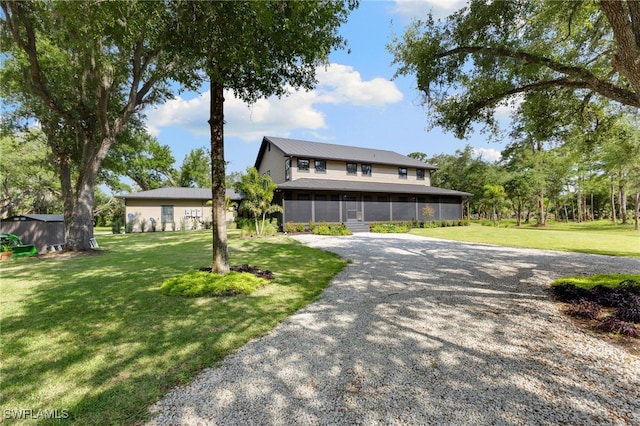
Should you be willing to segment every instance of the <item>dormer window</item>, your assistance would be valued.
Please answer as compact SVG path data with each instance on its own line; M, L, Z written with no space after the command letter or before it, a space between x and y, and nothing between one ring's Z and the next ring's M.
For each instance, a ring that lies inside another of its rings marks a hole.
M424 180L425 178L425 170L423 169L416 169L416 174L417 180Z
M398 170L398 174L400 179L406 179L408 174L407 169L406 167L399 167Z
M363 164L365 163L361 164L361 172L362 176L371 176L372 169L372 165L370 164Z
M308 171L309 169L310 164L310 160L308 159L299 158L297 161L298 172L299 171Z
M347 175L357 175L357 163L347 163L346 165L346 169Z

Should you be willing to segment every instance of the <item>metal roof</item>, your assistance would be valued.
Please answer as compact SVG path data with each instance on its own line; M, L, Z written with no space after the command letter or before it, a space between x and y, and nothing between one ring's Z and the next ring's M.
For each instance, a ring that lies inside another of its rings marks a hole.
M63 222L65 217L61 214L23 214L21 215L15 215L1 220L4 221L12 221L29 220L45 222Z
M116 195L116 198L131 199L185 199L208 200L212 200L212 195L211 188L197 188L175 187L167 187L133 193ZM226 189L226 197L228 197L232 200L238 200L242 199L242 196L231 189Z
M392 151L315 142L265 136L256 161L255 166L257 169L263 156L266 143L270 143L274 145L279 149L287 156L292 156L315 159L320 159L350 161L362 163L393 165L420 168L433 170L437 170L437 167Z
M289 181L278 185L278 190L290 190L294 189L301 190L334 191L350 191L380 193L413 194L418 195L442 195L465 196L471 196L471 193L463 192L423 185L364 182L335 180L313 179L298 179L293 181Z

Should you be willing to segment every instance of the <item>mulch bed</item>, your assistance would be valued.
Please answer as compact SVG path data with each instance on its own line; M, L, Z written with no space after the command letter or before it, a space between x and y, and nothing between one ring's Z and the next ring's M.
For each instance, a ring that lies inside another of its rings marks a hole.
M249 266L248 264L241 264L243 265L231 266L230 270L237 272L241 272L250 273L254 274L256 277L261 278L268 280L274 280L274 275L271 271L267 270L262 270L256 267ZM209 267L200 267L199 271L207 272L211 273L213 268Z

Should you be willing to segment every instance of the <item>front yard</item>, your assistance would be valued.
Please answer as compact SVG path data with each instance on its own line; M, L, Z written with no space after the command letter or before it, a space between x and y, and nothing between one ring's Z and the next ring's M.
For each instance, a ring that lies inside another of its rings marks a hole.
M145 419L148 407L175 385L187 382L201 369L212 365L251 339L264 334L289 315L314 300L346 262L332 254L312 249L284 237L242 240L233 232L229 236L231 265L248 264L273 271L275 279L251 295L220 298L186 298L166 296L160 290L161 283L167 278L211 265L211 235L209 231L97 236L101 251L95 254L63 254L10 260L1 263L1 386L0 405L5 423L12 423L12 417L36 418L43 423L61 421L79 424L135 424Z

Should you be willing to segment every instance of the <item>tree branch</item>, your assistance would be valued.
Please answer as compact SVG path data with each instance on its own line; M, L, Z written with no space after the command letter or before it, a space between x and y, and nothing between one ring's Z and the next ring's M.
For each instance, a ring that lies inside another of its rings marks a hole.
M29 77L26 83L37 96L50 108L55 111L69 123L76 123L74 117L67 111L59 106L50 94L42 80L42 73L37 53L38 53L35 32L24 8L26 3L18 2L8 2L2 1L2 7L6 21L11 33L12 39L22 51L26 54L30 64L29 71ZM20 28L24 29L24 35L21 33Z
M552 70L566 75L568 77L562 79L554 80L565 87L576 88L588 88L606 97L626 105L640 108L640 96L636 93L603 80L594 75L590 70L580 67L566 65L551 59L526 52L499 47L465 46L460 46L436 55L437 59L460 54L484 54L489 56L511 58L524 63L543 66ZM537 83L533 83L528 91L534 90ZM546 82L542 82L542 88L549 87Z

